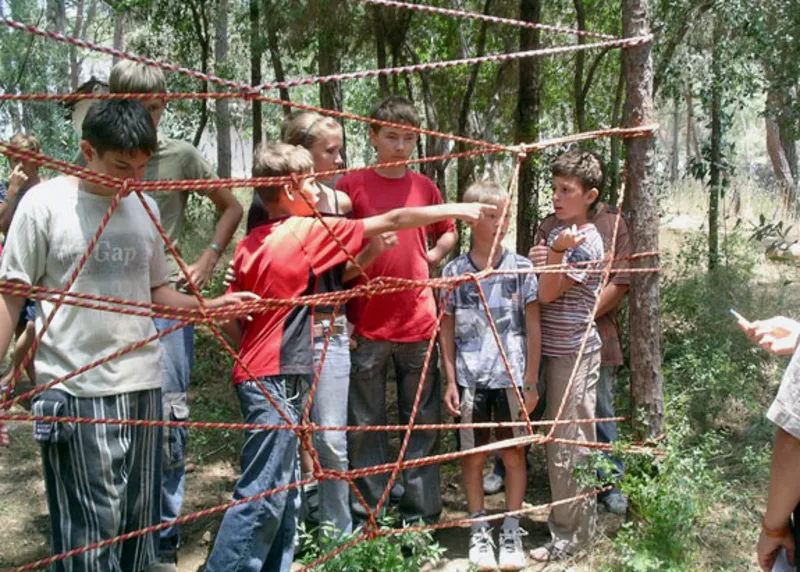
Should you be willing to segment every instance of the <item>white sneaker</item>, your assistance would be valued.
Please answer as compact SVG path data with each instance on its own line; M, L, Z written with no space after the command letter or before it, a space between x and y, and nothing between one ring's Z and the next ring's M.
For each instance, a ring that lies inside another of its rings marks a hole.
M483 487L485 495L492 495L498 493L503 490L504 486L504 478L501 476L493 472L483 477Z
M499 539L499 569L505 571L517 571L525 568L525 556L522 545L522 537L528 534L524 529L518 527L515 529L501 529Z
M491 534L491 529L488 527L478 529L470 535L469 559L470 563L476 566L477 570L482 571L492 571L497 569L497 563L494 553L494 544Z

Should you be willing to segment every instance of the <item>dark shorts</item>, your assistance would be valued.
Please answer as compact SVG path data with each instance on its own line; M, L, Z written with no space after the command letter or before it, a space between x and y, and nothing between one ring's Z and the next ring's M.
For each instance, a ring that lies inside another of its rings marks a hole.
M520 404L514 388L492 389L482 389L458 387L461 412L459 423L509 422L522 421ZM464 428L457 431L457 439L460 450L467 450L488 444L490 440L490 428ZM495 436L498 441L526 435L526 427L521 425L511 428L494 428Z
M36 314L35 301L31 299L26 299L21 310L19 318L17 325L17 328L24 328L28 322L34 322Z

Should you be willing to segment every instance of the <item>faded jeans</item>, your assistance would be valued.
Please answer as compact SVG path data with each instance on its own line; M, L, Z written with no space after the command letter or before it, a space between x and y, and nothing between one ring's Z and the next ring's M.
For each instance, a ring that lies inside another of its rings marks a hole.
M293 560L299 501L299 492L296 487L232 507L226 511L206 566L206 572L289 572ZM241 457L241 476L234 491L233 500L239 500L298 481L297 435L291 430L246 431ZM310 380L307 375L259 377L261 384L293 423L298 424ZM236 386L244 422L250 424L282 425L286 423L252 380Z
M372 340L358 336L356 349L351 352L351 381L348 405L348 426L388 425L386 394L387 372L389 361L393 362L397 384L399 424L408 424L429 342L425 341L402 343ZM442 509L438 463L402 471L405 492L399 504L400 516L405 522L415 522L421 519L427 522L436 522ZM348 450L351 468L358 469L388 463L388 435L384 432L350 431L348 435ZM437 370L437 357L435 349L430 360L415 420L417 424L441 424L441 385ZM427 457L438 453L439 431L413 431L405 455L405 460ZM374 509L388 483L390 472L354 480L356 485L369 506ZM362 524L367 518L364 508L352 494L351 505L355 524Z
M609 418L615 416L614 401L614 388L616 380L617 366L601 366L597 386L596 418ZM596 422L597 441L601 443L614 443L618 438L616 422ZM622 462L605 451L604 456L612 462L616 469L609 473L598 469L598 477L608 483L618 480L622 475L624 468ZM599 494L601 499L613 493L614 489Z
M161 382L163 414L166 421L188 421L189 412L187 391L193 363L194 347L193 339L194 329L193 325L188 325L161 338L162 356L161 362L162 378ZM164 430L164 448L161 491L161 522L172 521L180 516L185 484L185 451L188 431L186 427L169 427ZM179 527L173 525L160 531L159 552L163 554L177 551L180 545ZM153 318L158 333L176 324L177 322L161 318Z
M335 324L345 330L341 333L334 333L330 337L323 366L311 406L311 419L315 424L323 426L347 426L347 413L351 363L350 359L349 340L346 328L346 316L338 316ZM349 501L349 488L347 481L328 478L319 482L319 507L321 523L329 522L333 524L340 533L348 533L352 531L352 520ZM318 455L322 468L339 471L348 471L347 433L343 431L314 431L313 436L313 445ZM314 339L314 365L318 367L325 339L324 335ZM322 324L326 331L330 326L330 320L319 320L316 324Z

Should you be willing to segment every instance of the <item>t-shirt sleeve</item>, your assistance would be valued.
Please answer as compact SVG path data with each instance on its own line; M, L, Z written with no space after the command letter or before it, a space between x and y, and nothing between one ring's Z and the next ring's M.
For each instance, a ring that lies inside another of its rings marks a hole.
M530 303L538 301L538 281L536 276L533 272L525 274L522 274L522 293L523 303L526 305ZM527 259L522 259L526 262L519 265L519 269L532 269L533 267Z
M546 243L549 236L552 231L557 225L557 219L552 215L551 215L544 218L538 226L534 236L533 246L535 246L541 243Z
M439 295L440 303L444 303L444 313L451 316L455 314L455 308L456 288L449 289L444 287L439 289ZM447 264L442 271L442 278L452 278L458 275L455 260Z
M455 224L453 219L447 219L429 226L427 230L433 241L438 241L439 238L446 233L451 232L455 232ZM437 205L443 203L440 191L433 182L426 178L426 182L428 189L429 198L428 203L430 205Z
M183 155L182 159L184 178L188 180L201 179L217 179L218 177L212 167L202 154L193 146L187 144L186 149ZM206 189L198 191L201 195L209 195L217 189Z
M345 193L350 199L352 207L350 214L354 219L366 218L367 214L366 209L366 200L362 193L357 190L361 187L354 183L354 177L359 176L358 172L340 177L335 182L334 186L335 190Z
M570 265L576 265L566 273L566 276L578 283L585 284L590 276L589 270L594 270L593 265L584 263L595 260L602 260L603 254L602 240L596 230L587 232L587 238L582 244L571 250L566 254L567 258L566 263Z
M800 440L800 351L796 350L784 374L776 397L767 413L767 418L778 426Z
M50 222L50 214L45 207L37 200L29 200L21 202L13 219L8 234L0 264L0 279L18 281L31 285L36 285L44 275L49 246L49 237L48 230Z
M243 249L242 244L245 240L241 240L237 245L234 252L232 269L233 271L233 278L228 286L226 290L226 294L242 291L240 269L241 267L243 254L242 253Z
M346 219L339 217L325 217L328 229L318 220L308 219L311 223L305 242L305 248L313 274L318 276L330 269L348 260L347 254L354 256L361 250L364 226L362 221Z

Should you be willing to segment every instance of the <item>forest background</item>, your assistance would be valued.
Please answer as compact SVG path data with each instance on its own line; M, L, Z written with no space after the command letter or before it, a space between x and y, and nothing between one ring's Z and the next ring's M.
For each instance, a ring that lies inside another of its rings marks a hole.
M665 414L660 456L631 458L624 486L632 501L628 521L610 534L578 565L638 570L691 569L750 569L759 512L763 507L772 431L764 416L784 363L748 346L726 313L731 306L753 319L778 313L797 315L800 304L793 224L798 214L798 167L800 48L800 8L796 0L655 0L650 2L655 112L660 127L656 135L656 184L661 218L661 307ZM272 81L592 42L593 38L548 31L529 30L338 0L120 0L0 0L0 16L252 85ZM378 98L397 93L413 99L428 129L499 143L528 142L622 125L626 78L619 49L606 49L284 89L268 94L289 101L364 115ZM240 100L170 101L161 133L194 142L223 177L247 176L254 143L277 139L280 123L289 109ZM1 93L70 93L94 78L106 81L112 58L0 27ZM437 0L431 5L621 36L623 19L619 0ZM65 108L58 103L0 102L0 136L5 140L20 129L37 134L46 154L69 161L74 155L78 140ZM564 148L555 147L529 156L525 163L507 245L526 253L537 221L550 210L548 162ZM226 381L229 363L201 331L194 375L193 418L232 421L239 415ZM512 166L507 155L430 162L420 168L435 181L448 201L458 199L470 182L489 176L507 182ZM189 449L200 476L220 473L213 490L228 494L240 436L231 432L192 432ZM0 556L0 565L21 564L42 554L42 525L28 512L21 515L10 498L20 492L2 491L0 515L22 519L2 545L19 547ZM584 144L602 156L608 176L603 198L614 204L621 194L625 147L619 138L603 138ZM207 242L212 205L192 197L184 257L190 260ZM353 168L373 161L364 122L344 121L346 161ZM417 155L434 156L467 148L437 137L420 137ZM208 92L217 89L207 83L168 72L168 87L171 92ZM36 479L36 464L13 466L0 458L1 483L16 482L12 471ZM627 385L618 387L618 409L629 412ZM207 488L198 485L196 508L212 504ZM214 526L204 521L194 532L199 543ZM24 460L34 444L17 438ZM220 274L208 285L208 293L221 289ZM246 206L251 192L242 188L236 194Z

